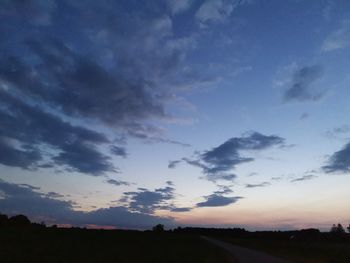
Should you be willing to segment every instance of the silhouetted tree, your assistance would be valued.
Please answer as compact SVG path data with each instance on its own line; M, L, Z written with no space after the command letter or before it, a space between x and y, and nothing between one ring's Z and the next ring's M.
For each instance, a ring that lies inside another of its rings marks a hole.
M8 219L7 215L0 214L0 227L6 227L8 224Z
M164 232L164 225L160 224L158 224L152 228L152 231L157 232Z
M342 234L346 232L345 231L343 227L339 222L336 226L334 223L330 231L332 233L338 234Z
M349 226L348 225L347 229L350 234L350 223Z

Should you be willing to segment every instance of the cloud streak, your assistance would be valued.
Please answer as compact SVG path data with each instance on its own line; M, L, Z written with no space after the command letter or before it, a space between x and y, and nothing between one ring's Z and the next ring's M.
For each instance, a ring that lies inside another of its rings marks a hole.
M265 187L271 185L271 183L267 182L261 182L263 183L251 184L246 184L245 187L248 188L252 188Z
M317 176L312 174L308 174L301 177L297 178L291 180L291 182L297 182L310 180L317 177Z

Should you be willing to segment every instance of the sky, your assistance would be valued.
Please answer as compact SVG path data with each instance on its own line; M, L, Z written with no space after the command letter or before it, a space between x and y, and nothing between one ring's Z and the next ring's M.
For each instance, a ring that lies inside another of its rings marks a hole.
M285 0L159 0L147 1L125 0L76 1L60 0L1 0L0 8L0 212L8 215L25 214L32 220L50 224L113 228L148 229L159 222L169 228L180 226L241 227L251 230L316 228L327 230L335 223L350 224L350 117L350 89L350 2L346 0Z

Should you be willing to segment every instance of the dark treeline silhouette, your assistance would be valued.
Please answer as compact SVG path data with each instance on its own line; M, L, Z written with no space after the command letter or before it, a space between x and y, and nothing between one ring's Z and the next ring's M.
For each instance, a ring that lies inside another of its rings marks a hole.
M307 229L284 231L256 231L254 232L248 231L243 228L209 228L187 227L179 227L175 229L170 231L177 233L182 233L195 234L204 236L223 237L234 238L253 239L286 240L305 241L310 242L314 241L343 242L350 242L350 233L347 234L341 224L333 225L333 226L329 232L322 232L318 229L311 228ZM350 232L350 224L347 228Z
M164 225L158 224L153 227L152 230L146 230L146 232L161 233L165 233L169 234L172 233L193 235L204 236L208 236L224 238L260 239L277 240L306 241L310 242L314 241L343 242L350 242L350 233L346 233L344 227L340 224L335 224L331 227L329 232L321 232L320 230L312 228L306 229L286 231L248 231L243 228L214 228L192 227L178 227L173 229L167 230L164 229ZM49 228L43 223L33 223L25 215L17 215L10 217L0 213L0 228L33 229L40 229ZM49 229L57 229L57 225L52 225ZM87 228L71 227L71 229L85 229ZM350 232L350 224L346 229ZM125 231L135 231L133 230L122 230Z
M350 233L345 232L350 229L350 225L346 228L337 223L330 227L328 232L321 232L317 229L307 229L288 231L249 231L243 228L220 228L182 227L166 230L161 223L148 230L144 231L130 230L121 230L87 229L83 227L68 227L61 228L55 225L47 226L43 223L33 223L25 215L7 216L0 213L0 262L127 262L131 263L136 262L225 262L223 251L204 240L200 236L207 236L233 244L267 252L277 256L289 258L292 262L333 262L346 263L350 262Z
M206 262L210 263L223 262L227 262L227 256L225 252L218 248L209 244L196 235L178 234L173 233L164 230L164 226L159 225L152 231L89 229L82 227L71 227L45 226L45 224L31 223L25 215L11 216L0 215L0 263L31 262L48 262L52 263L73 262L102 262L153 263L176 262L190 263L195 262Z
M26 216L22 215L17 215L10 217L6 216L8 215L0 214L0 228L44 228L46 227L44 223L39 223L41 224L31 222Z

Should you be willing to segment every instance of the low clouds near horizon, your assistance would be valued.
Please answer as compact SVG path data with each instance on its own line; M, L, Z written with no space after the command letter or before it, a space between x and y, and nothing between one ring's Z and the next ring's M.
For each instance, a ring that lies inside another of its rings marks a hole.
M154 215L151 213L131 212L127 207L121 206L113 206L106 208L102 208L87 212L75 210L73 201L66 201L58 198L63 197L57 193L49 193L47 194L39 192L39 189L24 185L20 185L9 183L0 179L0 211L9 215L24 214L36 221L44 221L50 224L68 224L82 226L92 224L100 226L112 226L118 228L133 228L137 229L142 228L146 229L160 223L170 226L174 225L173 219L169 217L162 217Z

